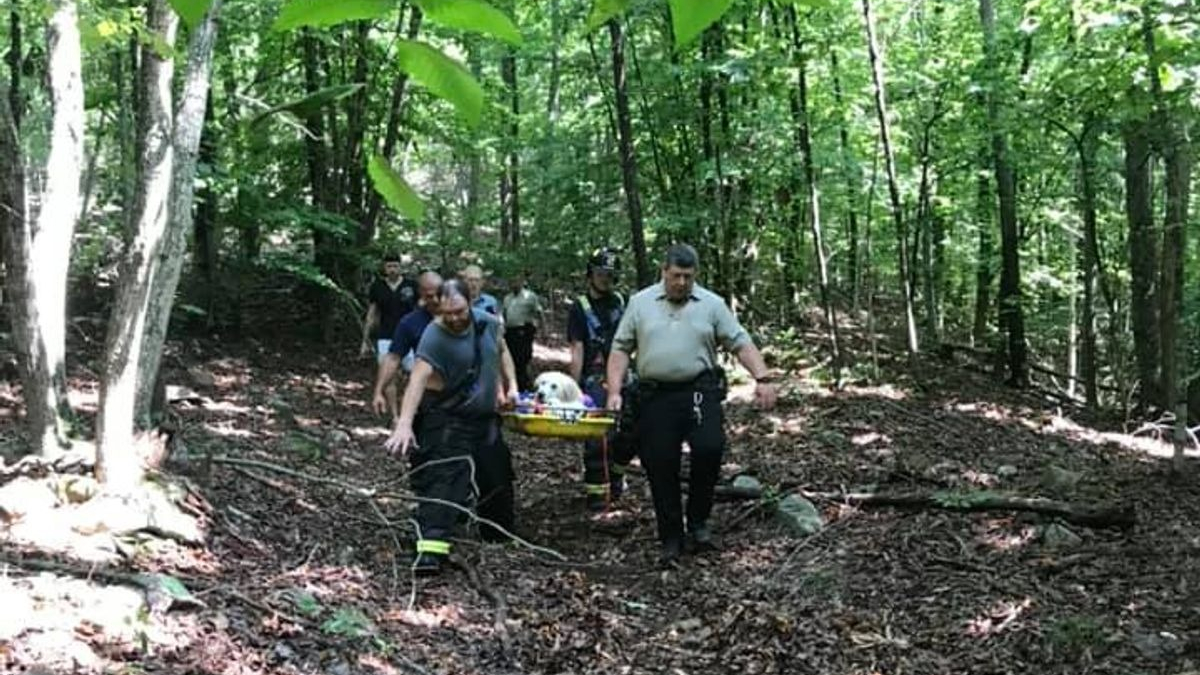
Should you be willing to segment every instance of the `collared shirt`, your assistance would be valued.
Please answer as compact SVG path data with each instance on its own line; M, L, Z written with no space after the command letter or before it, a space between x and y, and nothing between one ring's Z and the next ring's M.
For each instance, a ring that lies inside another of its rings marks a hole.
M504 299L503 304L504 319L506 326L513 328L523 327L528 325L537 326L543 310L539 296L527 288L522 288L521 292L508 294Z
M479 297L475 299L472 304L473 308L481 310L496 317L500 317L500 308L499 303L495 297L487 293L481 293Z
M640 291L631 298L614 337L613 349L637 356L637 371L640 379L664 382L686 382L717 365L716 349L718 345L735 352L753 341L720 296L696 284L691 295L684 303L674 304L667 298L664 286L661 282Z

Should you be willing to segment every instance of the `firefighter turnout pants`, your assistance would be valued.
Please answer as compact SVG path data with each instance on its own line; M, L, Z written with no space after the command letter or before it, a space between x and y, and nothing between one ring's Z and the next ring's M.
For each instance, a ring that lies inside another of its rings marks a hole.
M417 553L448 555L451 549L450 537L455 527L466 515L451 504L466 508L477 507L479 516L493 520L506 528L511 528L513 517L513 474L508 449L500 437L498 423L494 416L478 417L464 416L438 411L420 413L415 425L418 445L410 454L411 471L410 478L411 489L419 497L445 503L423 501L418 504L416 517L418 528ZM487 526L480 534L488 538L501 537L500 533Z

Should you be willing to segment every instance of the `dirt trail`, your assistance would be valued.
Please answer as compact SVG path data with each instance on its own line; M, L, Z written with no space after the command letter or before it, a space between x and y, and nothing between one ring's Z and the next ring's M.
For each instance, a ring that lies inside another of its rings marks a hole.
M512 436L519 482L519 536L561 554L565 560L515 544L483 545L467 538L456 546L461 564L437 579L414 581L403 566L410 539L407 501L364 498L345 489L250 466L213 465L204 492L211 506L206 550L163 547L134 556L136 567L154 566L195 584L207 608L164 616L174 631L170 640L100 639L73 625L74 639L98 655L77 672L124 666L160 672L235 673L1016 673L1183 673L1200 662L1200 487L1167 483L1164 461L1145 454L1146 444L1121 447L975 375L926 362L916 380L897 370L892 387L852 387L832 395L799 378L788 382L782 406L769 414L751 410L746 389L735 390L728 405L730 445L725 477L748 471L767 485L795 485L813 489L987 489L1081 501L1133 503L1139 522L1131 531L1072 529L1058 549L1050 544L1047 523L1031 516L856 509L833 503L818 504L828 526L814 537L795 538L758 502L719 503L714 517L722 551L685 559L681 571L658 571L648 487L637 473L618 509L602 518L585 515L576 445ZM194 458L208 453L266 462L309 475L384 491L402 490L404 465L380 451L385 429L367 407L366 370L348 354L226 347L222 355L195 353L214 377L213 388L176 405L181 441ZM10 627L7 639L0 621L0 665L27 666L31 637L50 633ZM20 568L9 567L11 593L28 581ZM189 469L198 482L205 469L199 461ZM1050 474L1070 477L1066 485L1047 481ZM563 357L554 350L538 352L544 360Z

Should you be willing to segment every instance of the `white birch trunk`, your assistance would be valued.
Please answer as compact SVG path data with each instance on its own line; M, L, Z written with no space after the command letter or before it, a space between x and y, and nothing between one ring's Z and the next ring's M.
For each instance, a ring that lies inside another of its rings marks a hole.
M153 47L143 45L140 83L143 114L139 122L139 175L131 221L133 234L121 265L113 311L110 315L101 383L101 407L97 425L97 475L109 491L119 493L131 492L141 479L142 468L134 446L134 417L138 370L146 327L152 282L158 266L168 224L174 153L172 138L172 85L174 65L169 52L165 59ZM167 48L173 47L179 18L165 0L151 0L147 22L149 28Z
M35 219L27 216L22 155L13 116L6 99L0 121L4 128L0 133L0 160L5 163L4 213L6 252L9 268L10 302L23 379L28 439L35 451L44 456L55 456L66 444L64 415L67 411L65 365L66 294L71 245L78 219L84 148L84 105L81 47L76 3L72 0L55 0L47 29L48 53L48 73L52 110L49 153L45 170L44 188L37 201L41 208Z
M169 220L149 291L148 313L137 372L137 389L134 420L137 425L149 426L153 394L174 298L182 267L188 234L193 226L194 183L208 97L210 88L213 54L222 0L213 0L202 22L191 30L185 78L178 107L175 114L173 139L174 163L172 175Z

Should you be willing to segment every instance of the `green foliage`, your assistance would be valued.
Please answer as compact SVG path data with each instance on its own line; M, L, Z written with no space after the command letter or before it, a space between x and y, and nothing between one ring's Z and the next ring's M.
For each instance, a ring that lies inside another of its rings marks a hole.
M397 64L434 94L451 102L469 125L478 126L483 108L483 89L462 65L426 44L409 40L400 40L396 46Z
M425 218L425 205L400 174L391 168L385 159L378 155L372 155L368 162L368 173L374 187L385 200L390 207L396 210L409 219L419 223Z
M669 0L671 10L672 26L677 47L683 47L695 40L704 30L721 18L734 2L734 0Z
M998 492L986 490L943 490L933 493L932 498L940 506L948 508L967 508L978 505L1001 496Z
M297 589L293 589L286 594L289 599L298 612L309 618L316 618L325 610L315 596L311 593Z
M329 635L356 638L373 634L375 630L373 624L359 609L351 607L344 607L336 610L331 618L322 623L321 631Z
M491 5L481 0L417 0L417 3L430 21L449 27L492 36L513 45L521 45L523 41L521 34L510 18L505 14Z
M362 89L365 85L361 83L328 86L302 98L278 105L267 110L254 117L251 121L252 125L258 124L272 115L283 112L289 113L301 119L333 104L338 101L354 94Z
M1105 636L1102 626L1094 617L1086 615L1072 615L1054 621L1049 627L1046 637L1049 645L1055 650L1069 657L1077 658L1082 655L1091 653L1105 643Z
M202 21L212 3L212 0L169 0L172 7L189 27L194 27Z
M328 27L352 21L383 18L388 15L396 6L395 0L290 0L282 9L272 28L277 31L286 31L304 27Z
M611 19L624 13L628 10L632 0L594 0L590 14L586 25L589 32L593 31Z

